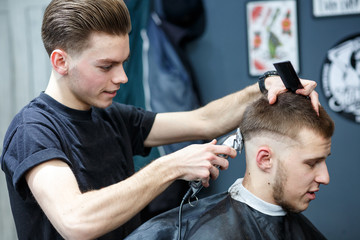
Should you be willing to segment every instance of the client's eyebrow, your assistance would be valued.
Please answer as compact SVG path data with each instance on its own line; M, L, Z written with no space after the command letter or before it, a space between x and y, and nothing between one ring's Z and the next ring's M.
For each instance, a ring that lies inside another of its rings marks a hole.
M305 162L316 162L321 161L325 159L331 155L331 153L330 153L326 156L318 157L307 159L306 158Z

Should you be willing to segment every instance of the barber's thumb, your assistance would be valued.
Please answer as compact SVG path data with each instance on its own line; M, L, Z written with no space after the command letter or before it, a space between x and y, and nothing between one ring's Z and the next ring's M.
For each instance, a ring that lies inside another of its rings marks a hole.
M268 92L268 98L269 104L274 104L276 102L277 98L276 94Z
M218 140L214 139L209 143L215 145L216 145L217 141Z

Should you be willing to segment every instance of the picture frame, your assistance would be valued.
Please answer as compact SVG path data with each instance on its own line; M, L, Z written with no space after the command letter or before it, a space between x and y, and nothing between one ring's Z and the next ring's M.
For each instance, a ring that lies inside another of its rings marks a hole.
M246 7L247 29L248 49L249 75L252 76L258 76L269 70L274 70L273 62L290 61L294 67L295 70L298 74L300 70L299 59L297 9L297 0L272 0L270 1L251 1L247 2Z
M338 0L313 0L313 15L316 17L325 17L338 16L349 15L360 14L360 1Z

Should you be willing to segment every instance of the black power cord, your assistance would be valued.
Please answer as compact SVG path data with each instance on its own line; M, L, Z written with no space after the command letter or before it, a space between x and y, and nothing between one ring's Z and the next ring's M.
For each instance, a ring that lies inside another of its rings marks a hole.
M179 207L178 220L179 224L178 233L178 240L181 240L182 217L182 211L183 205L186 199L189 199L189 204L194 207L195 205L190 204L190 199L192 198L199 199L196 197L197 193L203 188L201 181L192 181L189 184L190 186L189 190L186 192L183 198ZM238 151L240 155L242 150L243 144L243 139L239 127L236 131L236 134L229 136L226 137L225 140L221 141L222 145L226 145L231 147ZM225 155L220 154L219 156L225 158L226 160L229 156Z
M182 199L181 203L179 207L178 221L179 223L178 234L178 238L176 239L181 240L181 236L182 220L182 211L183 205L186 199L190 199L188 198L190 197L192 193L192 189L190 187L189 189L186 193Z

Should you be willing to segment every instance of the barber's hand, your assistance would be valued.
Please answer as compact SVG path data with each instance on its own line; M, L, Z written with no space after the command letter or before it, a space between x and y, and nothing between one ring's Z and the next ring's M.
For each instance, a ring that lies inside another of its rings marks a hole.
M196 181L201 180L204 187L209 187L209 178L216 179L219 174L219 170L217 166L222 170L228 169L229 162L224 158L217 156L221 154L227 155L232 158L236 157L237 151L230 147L222 145L216 145L217 140L214 140L209 143L205 144L197 144L191 145L169 155L173 161L171 164L178 171L180 171L179 175L179 179L190 181Z
M266 78L265 83L266 88L268 91L268 99L270 104L272 104L276 102L277 98L278 95L284 92L288 91L284 85L280 77L278 76L273 76ZM300 79L300 81L304 88L296 90L296 93L310 97L314 109L319 115L319 109L320 101L319 103L318 93L314 90L317 85L316 81Z

